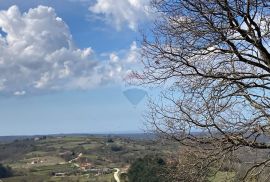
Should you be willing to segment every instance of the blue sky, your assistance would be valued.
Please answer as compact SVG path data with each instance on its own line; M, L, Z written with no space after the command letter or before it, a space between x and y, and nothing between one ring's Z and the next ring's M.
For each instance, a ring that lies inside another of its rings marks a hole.
M140 67L139 56L140 46L139 41L141 37L138 30L146 28L146 24L152 21L152 16L149 10L148 1L142 0L56 0L52 1L48 0L0 0L0 7L0 91L0 135L21 135L67 133L106 133L129 132L139 132L144 128L142 114L146 110L145 99L135 108L125 97L122 92L128 88L123 81L133 69Z

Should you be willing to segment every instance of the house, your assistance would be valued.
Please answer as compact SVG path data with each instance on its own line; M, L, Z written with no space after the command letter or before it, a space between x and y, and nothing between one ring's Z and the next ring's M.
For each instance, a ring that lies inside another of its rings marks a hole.
M82 163L81 162L80 167L82 170L86 170L90 169L93 165L90 163Z

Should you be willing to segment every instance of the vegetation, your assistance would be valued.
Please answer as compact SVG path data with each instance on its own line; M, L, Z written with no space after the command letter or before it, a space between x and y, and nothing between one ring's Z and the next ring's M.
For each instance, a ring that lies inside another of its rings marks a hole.
M265 0L153 0L153 9L157 11L159 16L151 30L144 38L142 49L143 62L144 66L142 72L134 73L133 78L143 84L160 87L165 85L158 102L150 101L150 111L147 119L154 131L189 148L190 152L207 154L201 163L197 163L195 168L210 168L214 162L216 172L220 171L225 163L242 166L245 171L241 170L244 175L237 175L241 181L251 181L259 179L261 175L267 175L262 178L269 182L270 159L268 154L270 147L269 139L270 135L270 82L269 78L270 74L270 25L269 12L270 2ZM186 162L187 170L195 170ZM243 158L243 152L247 152L249 157Z
M112 145L111 148L111 150L115 152L122 151L123 149L123 147L121 146L116 145Z
M218 166L214 163L213 162L210 166L208 161L206 161L205 157L207 157L207 153L200 153L189 148L184 147L178 151L176 155L172 156L169 160L170 160L168 176L173 180L170 181L176 181L174 182L180 181L201 182L212 181L210 180L213 175L214 179L216 177L215 173L216 169Z
M30 181L74 181L111 182L115 180L114 177L115 168L121 169L119 175L121 182L129 182L127 172L131 164L139 158L143 158L147 155L153 155L158 152L164 155L176 147L172 144L159 143L158 141L146 139L136 139L116 137L111 137L110 142L106 136L48 136L45 138L33 139L33 138L18 140L8 143L0 144L0 162L6 166L10 166L13 168L7 167L0 168L13 173L3 176L0 178L7 177L2 181L7 182ZM156 170L160 165L155 166L153 165L152 171Z
M49 181L56 182L60 181L101 182L111 182L115 180L114 177L115 167L120 170L118 175L122 182L146 182L180 182L184 181L195 182L228 182L241 181L246 172L253 164L252 162L259 157L263 159L269 154L268 150L254 154L255 151L236 151L237 158L228 158L224 156L223 161L210 161L214 158L208 158L209 153L197 151L190 147L180 145L176 142L169 140L161 140L160 138L150 139L138 139L119 137L112 137L113 142L108 142L107 136L47 136L47 138L39 140L29 139L24 139L4 144L0 144L0 156L3 155L0 161L1 165L1 170L5 171L5 175L4 182L33 181ZM268 178L269 171L266 171L259 176L250 181L269 181ZM13 151L9 155L7 151ZM244 163L248 160L249 164Z
M11 168L8 166L6 167L1 164L0 165L0 178L7 178L13 176L13 172Z
M154 156L148 155L146 156L138 159L131 165L129 170L128 173L128 178L130 182L164 182L168 181L168 182L172 181L166 175L166 165L165 161L161 158L157 156Z

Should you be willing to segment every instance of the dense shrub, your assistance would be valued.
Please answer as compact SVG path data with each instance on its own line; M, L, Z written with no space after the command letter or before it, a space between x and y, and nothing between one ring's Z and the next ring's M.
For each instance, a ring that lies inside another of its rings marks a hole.
M176 154L171 156L168 163L169 169L168 175L169 175L173 182L185 181L192 182L209 182L209 179L214 177L219 170L219 168L220 164L211 160L206 160L205 156L209 155L208 154L204 152L204 153L199 150L194 150L188 147L184 148L183 146Z
M162 174L166 173L165 171L167 170L166 167L165 161L161 158L157 156L152 156L148 155L143 158L140 158L134 161L131 166L128 172L128 177L130 182L163 182L172 181L163 175Z
M120 177L121 182L128 182L128 177L126 173L122 173L121 172Z
M108 138L107 141L107 143L113 143L114 142L112 138Z
M112 145L111 147L111 151L116 152L124 150L123 149L123 147L121 146L116 145Z
M10 166L6 167L1 164L0 165L0 178L5 178L13 176L13 172L11 168L9 167Z

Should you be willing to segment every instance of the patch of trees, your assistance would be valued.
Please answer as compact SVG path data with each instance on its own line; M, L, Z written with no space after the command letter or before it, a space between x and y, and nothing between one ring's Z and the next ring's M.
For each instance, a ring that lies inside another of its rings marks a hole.
M108 138L107 141L107 143L113 143L115 141L111 138Z
M66 151L60 154L61 159L62 157L65 161L69 161L75 158L76 156L74 152L68 151Z
M123 147L118 145L113 145L109 148L111 148L111 151L116 152L122 151L123 149Z
M33 140L25 139L26 140L21 140L15 141L11 143L7 144L4 144L0 145L0 151L1 149L0 156L0 161L6 160L8 159L12 160L16 160L20 158L25 154L29 152L34 151L38 149L38 147L36 147Z
M13 172L12 169L8 166L6 167L1 164L0 165L0 178L5 178L12 177L13 176Z
M167 182L172 181L166 175L167 167L165 161L161 158L157 156L149 155L145 156L136 160L132 163L128 172L128 177L130 182Z
M120 178L121 182L129 182L128 177L129 176L125 173L121 173L120 176Z

